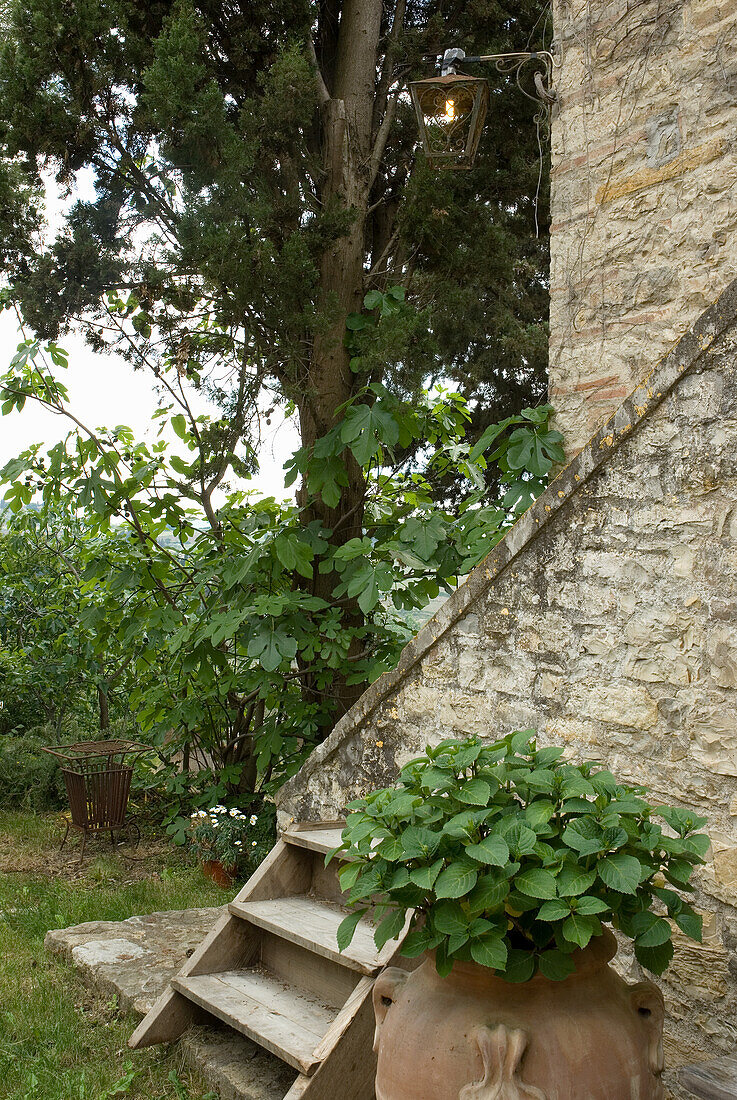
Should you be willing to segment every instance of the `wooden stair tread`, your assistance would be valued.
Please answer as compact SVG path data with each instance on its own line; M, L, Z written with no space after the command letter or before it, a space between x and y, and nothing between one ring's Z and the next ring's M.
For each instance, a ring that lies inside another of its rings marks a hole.
M294 827L283 834L283 838L287 844L295 845L325 854L331 851L341 843L341 835L344 827L344 823L313 827ZM346 859L345 855L341 853L335 858Z
M338 927L349 911L322 898L300 895L264 901L232 902L229 907L231 913L327 958L332 959L364 974L373 975L384 963L374 943L375 926L366 918L360 920L352 942L344 952L339 951L336 936ZM391 951L397 946L396 941L392 941Z
M261 967L214 974L173 978L172 985L174 989L221 1020L267 1049L303 1073L311 1074L321 1061L313 1054L338 1014L339 1009L325 1004L303 989L292 985Z

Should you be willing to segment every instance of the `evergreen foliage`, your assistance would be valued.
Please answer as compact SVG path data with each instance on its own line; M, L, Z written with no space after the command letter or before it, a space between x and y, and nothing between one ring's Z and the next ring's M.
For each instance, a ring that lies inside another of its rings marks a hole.
M124 427L98 432L85 426L44 460L37 446L5 468L13 508L28 504L37 485L51 508L70 500L100 534L115 520L128 524L135 553L113 555L111 590L128 595L132 583L156 620L142 651L157 637L174 655L183 690L160 684L147 701L157 714L167 693L187 727L201 729L201 685L192 668L206 668L206 699L216 698L213 743L247 745L249 786L256 760L283 759L283 739L263 757L264 715L281 725L279 694L299 688L301 722L287 731L301 749L326 733L373 677L396 658L398 635L380 609L387 596L416 608L474 564L542 485L561 448L542 405L546 340L546 181L530 101L492 69L492 112L477 169L464 173L431 174L418 151L406 82L432 71L436 56L452 44L473 53L546 45L546 6L485 0L450 8L441 0L275 0L243 5L127 0L8 0L0 61L0 257L8 284L5 296L40 338L22 343L2 381L2 413L18 412L29 398L73 417L61 379L67 359L56 338L74 323L83 326L94 348L115 348L157 379L161 408L189 454L166 457L162 445L143 446ZM247 503L228 481L257 469L261 420L276 404L298 421L302 445L289 474L301 478L296 509ZM77 197L54 235L43 224L42 173ZM259 539L274 545L247 594L232 576L258 553ZM270 568L281 608L253 603ZM426 386L450 378L456 392L432 404ZM216 418L195 411L203 394L221 408ZM98 617L98 637L117 629L115 614ZM74 190L81 177L95 184L90 198ZM494 446L485 429L499 420L504 425ZM237 592L237 607L224 610L218 601ZM463 439L468 406L472 437ZM219 683L218 662L231 670ZM317 651L309 640L323 630Z
M470 172L431 173L415 151L416 129L405 87L408 80L432 73L435 56L450 44L473 52L541 46L549 33L544 4L530 0L512 4L491 0L450 7L441 2L273 0L257 4L60 0L9 3L0 66L0 144L5 154L0 175L0 257L23 316L40 336L56 338L73 320L95 318L86 328L95 346L115 345L138 366L144 358L162 372L172 360L195 387L209 387L233 416L239 381L245 381L252 402L262 385L274 386L278 399L304 406L306 387L318 386L319 339L326 330L342 332L345 315L370 289L405 284L415 308L365 360L344 398L368 381L384 381L408 394L431 376L444 375L470 400L476 430L541 398L545 383L546 349L547 177L541 183L538 239L534 231L539 162L533 105L488 66L494 92L477 168ZM328 116L338 101L346 106L348 129L358 131L359 89L341 70L358 64L358 45L346 38L360 19L373 28L365 70L373 75L366 132L352 134L373 164L344 166L359 176L361 200L327 181ZM76 202L55 238L43 233L40 170L51 170L62 188L88 167L94 176L95 199ZM327 273L336 245L360 230L358 276L344 294ZM310 36L331 101L321 105L309 52Z

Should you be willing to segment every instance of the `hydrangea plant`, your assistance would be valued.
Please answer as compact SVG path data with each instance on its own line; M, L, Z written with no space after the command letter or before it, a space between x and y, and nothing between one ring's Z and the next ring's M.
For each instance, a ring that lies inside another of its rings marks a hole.
M354 911L339 926L339 949L348 947L361 916L378 906L377 948L401 933L408 913L412 914L401 954L411 957L434 951L438 973L447 976L456 960L477 962L513 982L527 981L539 972L551 980L564 980L574 969L573 952L584 947L609 924L631 938L638 961L655 974L663 973L673 957L672 921L690 938L701 941L702 919L686 899L694 866L703 863L710 841L700 830L707 820L683 809L650 805L643 797L647 788L624 785L597 763L566 764L561 747L537 747L533 731L527 729L486 746L476 739L444 741L402 768L396 787L378 790L353 802L339 849L349 856L338 875Z
M274 835L273 810L269 807L262 807L258 814L245 812L236 808L229 809L223 805L218 805L208 810L198 810L191 814L188 831L189 843L200 860L216 860L235 873L244 874L255 868L265 857L273 843Z

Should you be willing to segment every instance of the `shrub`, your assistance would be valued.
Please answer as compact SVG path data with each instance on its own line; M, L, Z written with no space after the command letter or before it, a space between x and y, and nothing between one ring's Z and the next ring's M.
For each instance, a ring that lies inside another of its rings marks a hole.
M27 809L38 811L58 809L67 804L63 778L55 760L41 751L42 746L50 743L46 737L28 734L21 737L9 736L0 737L0 808L10 810Z
M339 872L341 884L357 910L343 921L337 938L342 951L350 942L358 920L378 900L385 914L374 936L379 947L402 931L408 911L412 922L401 952L410 957L434 950L438 972L448 974L455 960L475 962L492 969L511 982L527 981L538 971L551 980L562 980L574 970L573 951L583 948L609 924L633 940L636 957L644 967L660 975L673 956L670 917L688 937L701 941L701 918L685 898L694 866L703 862L710 840L698 830L706 821L687 810L647 804L644 788L623 785L608 771L591 762L578 765L563 762L560 747L538 748L529 729L484 747L477 739L445 741L403 767L395 788L381 789L351 803L341 848L353 857Z
M234 869L238 877L248 877L264 859L273 845L275 837L275 814L273 806L268 803L257 804L254 800L248 809L228 808L218 805L208 810L201 809L192 813L188 830L188 839L198 858L204 860L218 860L226 867Z

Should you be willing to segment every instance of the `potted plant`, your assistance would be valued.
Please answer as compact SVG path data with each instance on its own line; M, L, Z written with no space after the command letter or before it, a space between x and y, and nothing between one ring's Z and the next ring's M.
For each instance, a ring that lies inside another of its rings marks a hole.
M236 808L228 808L223 805L218 805L208 810L200 809L191 814L187 833L189 842L200 862L205 875L224 888L230 887L238 877L247 877L265 857L273 842L273 809L263 806L258 813L249 813Z
M703 862L710 842L700 830L706 820L682 809L648 805L644 788L623 785L599 765L565 763L560 747L537 748L532 731L522 731L488 746L475 739L445 741L403 767L396 785L352 802L340 849L350 855L338 874L354 911L341 924L337 939L343 951L364 913L380 917L375 936L378 948L410 926L400 952L411 959L425 956L420 968L385 970L374 986L378 1059L376 1100L625 1100L661 1099L663 1000L658 988L648 981L628 987L607 964L618 948L609 926L633 941L636 958L649 971L660 975L671 961L673 923L694 940L701 939L701 918L685 898L694 866Z

